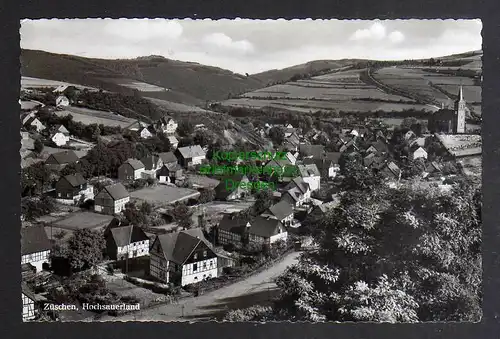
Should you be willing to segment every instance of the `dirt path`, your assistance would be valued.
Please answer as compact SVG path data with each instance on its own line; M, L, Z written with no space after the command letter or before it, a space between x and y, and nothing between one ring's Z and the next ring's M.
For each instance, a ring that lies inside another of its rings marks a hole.
M222 288L202 295L198 297L182 299L177 304L161 305L132 314L128 314L120 317L105 316L99 321L188 321L211 320L225 314L228 310L247 307L253 305L267 302L276 292L276 286L273 279L282 274L288 266L295 264L300 254L299 252L292 252L276 264L263 271L251 276L247 279L235 283Z

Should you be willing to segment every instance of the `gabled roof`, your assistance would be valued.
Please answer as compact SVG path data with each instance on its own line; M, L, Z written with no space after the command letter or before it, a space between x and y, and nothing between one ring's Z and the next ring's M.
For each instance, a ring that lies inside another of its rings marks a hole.
M296 202L300 200L304 195L301 190L297 187L293 187L289 189L288 188L287 192L292 198Z
M291 189L295 188L295 187L299 189L299 191L303 194L307 193L310 189L310 188L309 184L304 181L302 177L297 177L293 179L292 180L286 187L286 188Z
M22 295L23 294L27 296L27 297L33 301L36 301L36 297L34 291L33 292L25 282L21 282Z
M246 218L239 217L235 215L231 214L225 214L219 223L218 228L225 231L233 233L240 234L242 233L246 226L250 221L250 219Z
M394 174L392 175L398 176L401 172L401 171L397 165L393 162L392 161L388 163L387 164L387 168Z
M293 207L287 201L283 200L282 200L276 204L272 205L268 210L269 214L273 215L280 220L283 219L291 214L293 214Z
M371 144L378 152L385 152L389 149L388 148L387 144L380 140L377 141Z
M105 192L106 192L115 200L123 199L124 198L129 197L129 193L124 186L120 183L116 183L116 184L109 185L104 187L103 189L99 194L104 191Z
M212 248L210 244L205 238L200 228L194 228L196 229L191 229L173 233L158 235L157 239L160 243L166 259L181 265L184 264L191 254L202 241L207 247Z
M186 159L201 156L205 156L205 152L203 150L200 145L192 145L194 146L190 146L182 147L177 149L180 153L183 158Z
M268 238L274 235L278 234L278 228L284 226L279 220L271 218L261 217L263 216L259 216L251 221L251 226L248 233L267 238Z
M122 165L128 164L135 170L142 169L140 168L145 168L145 165L141 161L137 159L130 158L126 160Z
M148 236L144 232L140 227L132 225L127 226L123 226L113 227L110 230L110 234L114 241L117 247L122 247L140 241L149 240Z
M164 164L169 163L173 163L173 162L177 163L179 161L173 152L162 152L164 153L159 153L158 155L163 162Z
M69 134L69 132L64 125L61 124L61 125L56 126L54 129L55 132L60 132L64 134Z
M44 228L41 224L38 226L34 226L26 227L21 229L21 251L22 255L40 252L52 249L51 248L51 244L48 238Z
M297 165L299 171L302 177L319 176L320 176L320 173L316 164L308 164L304 165Z
M76 174L68 175L64 176L63 178L73 187L79 187L79 186L84 184L87 182L84 178L81 173L74 173Z
M49 156L46 161L46 163L53 164L65 164L77 162L79 159L75 152L72 150L65 150L65 151L54 153Z

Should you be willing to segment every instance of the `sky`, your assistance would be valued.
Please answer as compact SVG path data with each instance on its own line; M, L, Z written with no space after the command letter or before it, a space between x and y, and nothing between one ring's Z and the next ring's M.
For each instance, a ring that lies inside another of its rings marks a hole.
M316 60L331 60L349 58L388 60L415 59L437 57L481 49L482 40L481 33L482 25L480 20L313 20L274 20L230 19L218 20L202 19L198 20L136 19L49 19L33 20L23 19L21 23L21 48L40 50L56 53L76 55L86 57L112 59L134 58L139 56L160 55L170 59L193 62L227 69L240 74L252 74L273 69L280 69Z

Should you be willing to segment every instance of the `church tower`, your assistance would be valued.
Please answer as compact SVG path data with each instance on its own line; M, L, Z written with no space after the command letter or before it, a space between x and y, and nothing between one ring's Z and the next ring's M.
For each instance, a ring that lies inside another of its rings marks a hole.
M454 108L455 114L455 122L453 130L453 132L457 134L464 133L466 132L466 125L465 121L466 111L466 102L463 97L463 89L461 85L460 88L458 95L458 98L455 102Z

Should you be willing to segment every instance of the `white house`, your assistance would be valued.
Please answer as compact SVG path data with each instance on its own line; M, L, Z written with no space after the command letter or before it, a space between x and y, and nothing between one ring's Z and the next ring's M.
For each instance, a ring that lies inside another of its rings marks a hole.
M140 227L131 225L125 226L121 226L119 225L115 227L110 227L106 230L104 235L106 240L106 250L109 257L114 260L122 260L135 258L149 255L149 238Z
M28 118L24 124L25 127L34 127L37 132L40 132L46 129L46 128L43 124L38 118L34 117L30 117L29 120Z
M178 125L172 118L168 117L163 117L156 123L155 128L155 130L165 134L173 134L176 132Z
M40 226L35 226L25 227L21 229L21 264L29 264L35 267L37 273L43 269L43 265L49 263L50 257L51 245L44 228L41 224Z
M310 200L311 196L311 190L309 184L304 181L302 177L297 177L292 180L285 188L286 192L282 193L282 199L288 202L292 205L296 207L303 205L306 202Z
M22 282L21 287L22 291L21 292L23 309L22 313L22 317L23 321L29 321L35 319L36 315L36 310L35 306L36 298L34 292L28 287L26 283Z
M69 106L70 103L68 98L66 96L62 95L61 95L56 98L56 107L60 107Z
M202 149L200 145L195 145L191 146L181 147L176 149L175 154L179 160L180 164L185 167L197 165L202 163L206 158L206 152Z
M428 154L425 149L421 148L423 147L419 147L412 151L411 154L411 158L414 160L420 158L422 158L427 159L428 155Z
M149 127L142 127L137 131L140 137L140 138L144 139L148 139L153 137L153 133L151 131Z
M95 204L94 208L95 212L107 214L117 214L124 210L126 205L130 200L130 196L126 188L120 183L105 186L96 196L95 199Z
M205 238L200 228L196 228L178 232L158 235L152 245L150 251L150 274L154 277L164 282L184 286L212 278L218 277L218 263L217 256L211 245Z
M60 132L56 132L51 135L51 141L57 146L62 146L66 145L69 141L70 140L69 136L66 135Z
M321 175L316 165L317 164L309 164L305 165L299 165L297 166L300 174L304 182L308 183L311 191L314 191L319 190L320 186L320 181Z

